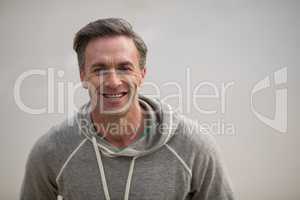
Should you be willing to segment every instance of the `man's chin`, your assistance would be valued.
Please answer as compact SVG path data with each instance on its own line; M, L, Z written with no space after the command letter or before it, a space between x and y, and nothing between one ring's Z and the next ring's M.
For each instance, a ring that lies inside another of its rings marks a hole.
M108 105L99 105L99 113L103 114L104 115L122 115L126 114L129 110L131 106L127 102L127 104L115 106L114 104L114 106Z

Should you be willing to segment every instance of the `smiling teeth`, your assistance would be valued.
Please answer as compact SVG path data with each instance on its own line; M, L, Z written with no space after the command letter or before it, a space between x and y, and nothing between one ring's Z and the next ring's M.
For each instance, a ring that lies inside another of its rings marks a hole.
M119 98L123 96L123 94L103 94L104 97L109 98Z

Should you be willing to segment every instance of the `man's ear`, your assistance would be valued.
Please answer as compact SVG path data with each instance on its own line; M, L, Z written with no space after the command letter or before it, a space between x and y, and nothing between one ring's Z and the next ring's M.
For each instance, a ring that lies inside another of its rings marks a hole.
M86 70L82 69L80 71L80 77L81 83L83 88L88 89L88 87L86 77L85 71Z
M141 78L140 85L144 84L143 83L147 72L147 68L145 67L144 66L141 70Z

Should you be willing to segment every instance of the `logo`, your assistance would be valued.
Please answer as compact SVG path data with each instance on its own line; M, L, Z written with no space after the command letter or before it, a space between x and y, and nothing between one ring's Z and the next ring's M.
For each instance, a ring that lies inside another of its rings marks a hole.
M256 83L251 92L251 109L254 114L260 121L274 129L280 132L285 133L287 132L287 87L284 88L280 87L287 83L287 68L283 68L279 70L278 70L274 73L275 103L275 113L273 118L269 118L262 114L257 111L254 105L253 100L254 94L260 91L271 87L271 80L270 76L267 76L263 79Z

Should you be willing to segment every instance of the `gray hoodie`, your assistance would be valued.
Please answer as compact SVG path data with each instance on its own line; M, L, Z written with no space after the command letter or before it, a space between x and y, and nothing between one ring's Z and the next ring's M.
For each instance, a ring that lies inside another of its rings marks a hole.
M232 191L221 162L214 141L210 135L203 134L197 124L173 111L170 106L155 99L139 96L140 105L149 113L145 131L137 141L122 149L113 146L96 132L90 117L89 104L85 105L73 118L53 127L36 142L28 158L25 175L20 196L20 200L48 200L52 199L79 200L160 200L233 200Z

